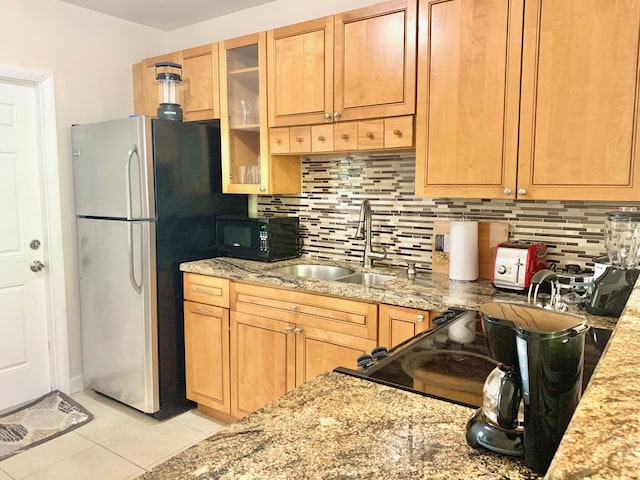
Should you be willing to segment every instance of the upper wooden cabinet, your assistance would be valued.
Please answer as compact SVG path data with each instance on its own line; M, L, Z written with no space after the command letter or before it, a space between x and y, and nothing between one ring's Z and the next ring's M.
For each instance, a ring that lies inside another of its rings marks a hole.
M158 93L158 87L155 81L155 64L161 62L171 62L180 64L182 68L182 80L179 99L185 121L194 121L215 119L220 118L218 56L218 44L216 43L146 59L133 66L134 102L134 113L156 117L159 102Z
M183 83L183 102L182 106L185 121L193 121L215 119L220 118L219 81L219 70L218 65L219 59L218 44L214 43L178 52L178 63L182 65Z
M525 8L518 183L518 197L530 199L640 200L640 166L638 162L640 125L638 114L639 88L638 73L640 25L640 1L611 2L594 0L527 1Z
M416 0L394 0L388 2L267 32L269 119L269 126L291 126L414 114L415 108Z
M226 193L281 194L299 193L301 189L301 163L299 157L270 155L267 122L266 71L266 32L260 33L224 41L220 49L220 63L221 135L223 190Z
M575 0L533 0L523 4L523 0L449 0L420 0L419 6L417 119L416 124L416 195L436 197L620 200L640 200L640 169L636 167L638 128L638 38L640 34L640 4L636 2L611 2Z
M159 105L158 86L155 82L156 75L155 70L156 63L163 62L168 62L177 63L178 57L178 53L172 53L149 58L133 66L134 114L156 117L157 109Z

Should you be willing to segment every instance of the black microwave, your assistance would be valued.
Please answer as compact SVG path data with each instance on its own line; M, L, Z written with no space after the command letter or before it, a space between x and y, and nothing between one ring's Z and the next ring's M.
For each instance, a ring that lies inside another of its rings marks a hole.
M301 243L298 217L270 217L256 218L232 216L221 216L216 219L216 233L218 253L222 256L270 262L300 257L301 249Z

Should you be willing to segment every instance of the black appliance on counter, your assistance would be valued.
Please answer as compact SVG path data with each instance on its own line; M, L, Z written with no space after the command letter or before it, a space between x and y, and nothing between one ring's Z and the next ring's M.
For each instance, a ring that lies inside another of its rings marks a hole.
M491 358L483 329L480 315L475 311L451 308L433 319L433 326L399 345L387 352L386 348L380 347L374 349L371 355L364 355L358 359L359 370L339 367L335 371L389 386L475 408L482 406L482 390L486 377L496 367L497 362ZM591 327L586 335L584 355L583 391L587 384L612 332L606 329Z
M281 216L256 218L244 216L221 216L216 219L216 231L218 252L223 256L252 260L271 262L300 257L301 252L301 242L299 221L298 217Z

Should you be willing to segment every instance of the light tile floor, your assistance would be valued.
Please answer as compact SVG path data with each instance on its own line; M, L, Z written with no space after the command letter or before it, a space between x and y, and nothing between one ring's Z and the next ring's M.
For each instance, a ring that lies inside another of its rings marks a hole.
M103 480L122 480L136 478L181 451L224 428L223 424L201 414L195 409L167 420L159 421L93 392L85 391L70 395L93 414L94 420L68 433L0 462L0 480L16 480L20 479L39 480L74 480L78 479Z

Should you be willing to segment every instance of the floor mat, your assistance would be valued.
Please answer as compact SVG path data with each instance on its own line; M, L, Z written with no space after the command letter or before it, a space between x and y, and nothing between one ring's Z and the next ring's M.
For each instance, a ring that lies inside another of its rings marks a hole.
M0 461L42 443L68 432L84 424L93 419L93 415L83 407L62 392L55 390L33 402L5 415L0 416Z

